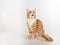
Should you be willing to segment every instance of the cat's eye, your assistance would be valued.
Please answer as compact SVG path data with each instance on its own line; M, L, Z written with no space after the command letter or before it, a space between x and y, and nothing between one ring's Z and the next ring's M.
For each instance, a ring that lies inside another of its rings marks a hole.
M32 11L29 12L32 13Z
M35 11L32 12L35 13Z

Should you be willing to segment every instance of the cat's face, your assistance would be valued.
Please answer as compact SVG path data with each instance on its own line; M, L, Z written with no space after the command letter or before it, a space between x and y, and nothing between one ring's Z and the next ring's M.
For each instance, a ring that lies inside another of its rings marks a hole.
M27 9L27 18L36 18L36 14L35 10L36 9L32 10Z

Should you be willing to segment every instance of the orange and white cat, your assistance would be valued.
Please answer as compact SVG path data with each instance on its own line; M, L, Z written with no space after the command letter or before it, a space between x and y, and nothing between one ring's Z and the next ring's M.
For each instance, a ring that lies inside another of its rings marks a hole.
M32 10L27 9L27 25L29 30L29 34L28 38L30 39L38 37L40 37L44 39L49 42L52 42L54 40L46 34L44 33L43 24L40 19L38 19L36 18L36 14L35 10L36 9Z

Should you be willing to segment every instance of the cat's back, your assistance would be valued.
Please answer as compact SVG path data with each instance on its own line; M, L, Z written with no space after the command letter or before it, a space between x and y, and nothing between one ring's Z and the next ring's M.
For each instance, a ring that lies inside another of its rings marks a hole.
M32 25L32 29L35 30L38 28L43 28L43 24L40 19L36 19L36 20Z
M43 27L43 24L41 20L40 19L36 19L37 26L39 27Z

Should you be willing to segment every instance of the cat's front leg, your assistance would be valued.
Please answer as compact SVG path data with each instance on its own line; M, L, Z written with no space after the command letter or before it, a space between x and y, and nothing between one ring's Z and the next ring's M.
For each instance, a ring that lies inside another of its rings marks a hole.
M31 31L31 29L28 23L27 24L29 32L28 39L32 39L33 35Z
M33 35L34 34L30 33L29 32L28 39L33 39Z

